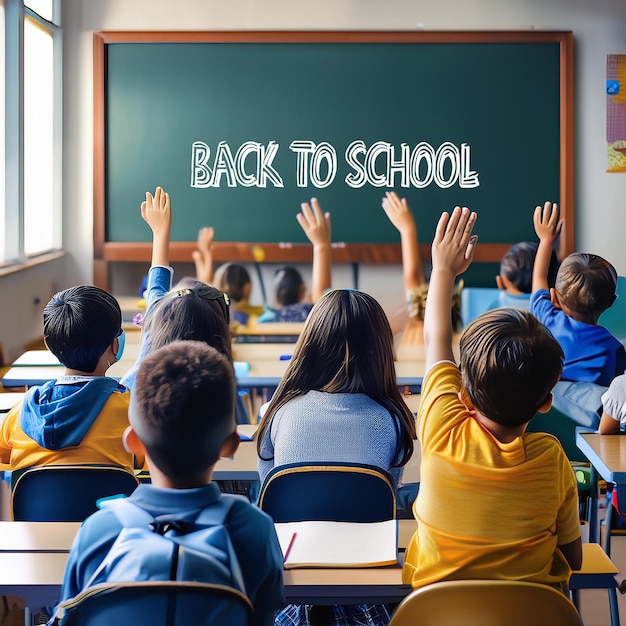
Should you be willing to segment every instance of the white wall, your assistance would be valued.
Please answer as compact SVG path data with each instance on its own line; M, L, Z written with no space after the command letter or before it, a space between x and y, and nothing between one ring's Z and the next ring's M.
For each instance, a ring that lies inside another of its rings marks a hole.
M414 28L434 30L572 30L575 36L575 81L576 249L600 253L614 263L621 275L626 274L626 220L621 216L626 207L626 175L606 174L605 135L605 83L607 54L626 54L626 3L621 0L481 0L321 0L306 2L301 0L72 0L63 0L65 70L64 81L64 205L65 211L64 240L68 254L65 276L56 277L63 287L92 280L92 32L102 30L399 30ZM402 284L399 266L362 267L359 286L375 295L391 311L402 299ZM336 286L352 286L350 267L341 267L334 271L333 279ZM26 279L14 295L27 306L34 297ZM124 282L123 274L115 280L126 293L133 293L137 278ZM9 343L31 339L16 329ZM3 310L0 314L0 328L5 328ZM4 292L5 278L0 283Z

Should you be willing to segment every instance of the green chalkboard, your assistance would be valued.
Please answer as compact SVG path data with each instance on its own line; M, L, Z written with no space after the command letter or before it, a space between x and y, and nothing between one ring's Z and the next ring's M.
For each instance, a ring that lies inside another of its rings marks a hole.
M532 208L546 199L560 202L565 214L572 216L571 100L571 33L96 33L96 158L95 245L97 259L135 260L151 236L138 211L145 192L161 184L172 196L174 242L194 242L200 226L214 225L218 241L239 244L228 253L261 244L272 250L286 250L281 244L306 244L295 217L301 202L315 196L332 215L333 236L347 260L359 260L359 250L397 244L399 238L380 207L384 192L392 188L408 199L427 244L440 213L460 203L480 212L478 230L485 260L496 260L505 245L534 237L531 220ZM567 236L573 243L573 222L570 218Z

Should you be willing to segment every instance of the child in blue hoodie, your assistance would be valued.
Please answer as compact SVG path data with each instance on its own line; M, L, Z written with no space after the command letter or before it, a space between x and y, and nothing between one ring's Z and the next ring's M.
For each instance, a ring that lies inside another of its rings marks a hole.
M97 463L122 465L130 468L143 466L143 459L136 459L124 448L122 436L128 424L129 391L114 379L106 376L107 369L122 357L125 336L121 324L122 319L119 305L113 296L99 288L85 285L73 287L55 294L45 307L43 316L44 340L48 348L66 368L64 375L58 379L29 389L23 401L8 413L0 429L0 461L14 469L53 464Z

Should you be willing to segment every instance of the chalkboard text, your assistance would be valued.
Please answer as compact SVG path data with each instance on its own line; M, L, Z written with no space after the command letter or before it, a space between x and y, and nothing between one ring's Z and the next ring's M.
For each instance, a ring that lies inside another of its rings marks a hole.
M375 187L405 187L424 188L432 184L445 189L457 184L463 188L474 188L480 185L478 173L471 168L471 148L466 142L458 146L450 142L444 142L436 149L428 143L420 142L412 148L406 143L402 143L398 148L388 142L378 141L368 147L362 140L354 140L346 149L344 155L345 161L352 171L345 176L344 181L349 187L358 188L368 185ZM227 142L219 142L211 163L211 149L205 142L197 141L192 144L191 165L191 188L221 187L223 183L229 187L243 186L265 188L270 184L275 187L284 187L283 178L273 165L280 144L272 140L266 145L252 141L242 143L234 154ZM294 140L288 146L295 156L296 186L324 188L332 184L337 176L338 160L336 148L326 142L316 143L309 140Z

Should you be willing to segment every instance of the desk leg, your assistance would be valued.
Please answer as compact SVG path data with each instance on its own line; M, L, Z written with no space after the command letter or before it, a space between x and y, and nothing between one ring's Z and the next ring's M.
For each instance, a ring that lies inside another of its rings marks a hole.
M598 522L598 476L595 468L591 465L590 480L590 495L588 501L588 511L589 537L589 542L600 543L600 526Z

